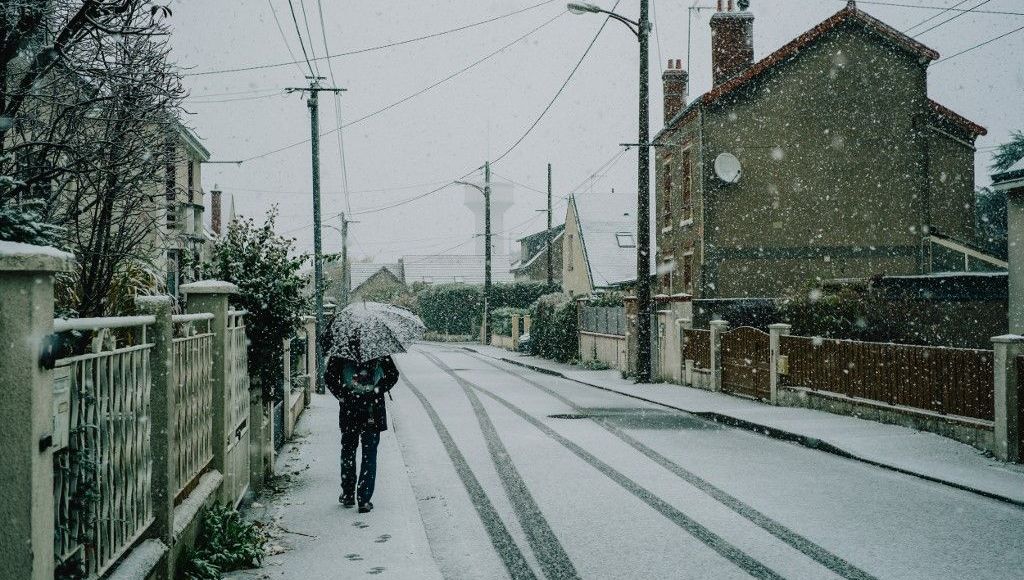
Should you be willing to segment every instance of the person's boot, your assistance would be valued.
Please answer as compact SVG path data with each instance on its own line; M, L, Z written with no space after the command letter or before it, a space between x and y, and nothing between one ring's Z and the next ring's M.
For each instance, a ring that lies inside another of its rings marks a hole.
M358 509L358 513L367 513L371 511L374 507L372 502L367 502L359 505Z
M346 496L343 492L339 497L339 501L344 508L350 508L354 507L356 503L354 497L350 496Z

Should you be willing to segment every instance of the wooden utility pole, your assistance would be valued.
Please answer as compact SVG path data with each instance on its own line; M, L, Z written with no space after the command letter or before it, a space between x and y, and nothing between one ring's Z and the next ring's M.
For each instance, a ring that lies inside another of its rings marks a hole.
M323 92L339 93L346 89L330 87L319 87L319 81L325 77L308 76L310 83L309 87L298 87L286 88L287 92L310 92L307 102L310 111L311 129L311 143L314 231L314 280L316 332L316 392L325 393L324 376L324 365L321 339L324 329L323 268L320 183L318 93Z
M485 181L483 193L485 205L485 265L483 329L484 333L484 344L491 344L491 300L492 270L491 205L491 178L490 161L485 161L484 167Z
M547 284L550 289L554 284L552 245L552 216L552 165L548 162L547 169L547 220L546 241L547 263Z

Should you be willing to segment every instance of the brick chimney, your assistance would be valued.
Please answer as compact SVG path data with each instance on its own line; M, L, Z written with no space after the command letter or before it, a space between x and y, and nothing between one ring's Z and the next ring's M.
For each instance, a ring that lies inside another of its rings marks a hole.
M681 59L668 59L667 67L662 76L663 84L664 122L666 126L679 112L685 108L688 91L688 72L682 68Z
M713 85L717 86L741 73L753 64L753 31L754 15L746 9L749 4L749 0L739 0L740 10L734 10L734 0L718 0L718 11L711 17Z
M210 193L211 228L211 229L218 237L222 232L222 192L215 187Z

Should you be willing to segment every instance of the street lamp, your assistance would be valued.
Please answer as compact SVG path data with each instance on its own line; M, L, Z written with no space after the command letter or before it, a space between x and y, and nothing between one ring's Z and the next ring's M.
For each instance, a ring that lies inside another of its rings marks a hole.
M484 164L485 183L484 187L465 181L457 181L453 183L474 188L483 193L485 204L485 230L484 234L485 242L485 269L484 292L484 308L482 325L483 337L483 344L490 344L491 339L490 324L490 313L492 278L491 272L492 262L491 254L492 250L491 244L490 179L490 166L489 161Z
M638 344L636 378L641 383L650 382L652 377L651 338L650 238L650 183L649 103L649 35L651 28L648 14L649 0L641 0L639 21L634 21L589 3L575 2L567 4L568 10L574 14L597 13L603 14L626 25L636 36L639 42L639 110L638 153L637 260L637 278L636 291L638 306L637 339Z

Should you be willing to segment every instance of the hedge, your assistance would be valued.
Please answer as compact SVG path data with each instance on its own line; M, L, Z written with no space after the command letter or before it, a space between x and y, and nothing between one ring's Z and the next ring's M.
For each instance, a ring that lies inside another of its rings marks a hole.
M426 286L417 293L420 316L429 330L449 334L472 335L483 304L483 294L481 286L453 283Z
M483 286L460 283L425 285L416 292L421 317L429 330L451 334L475 334L480 325L483 307ZM497 310L506 308L527 309L540 297L552 292L552 287L542 282L493 283L491 300L492 322Z
M579 359L578 320L575 302L567 294L554 293L540 297L532 308L532 323L529 342L531 353L542 357L560 362L570 362Z

